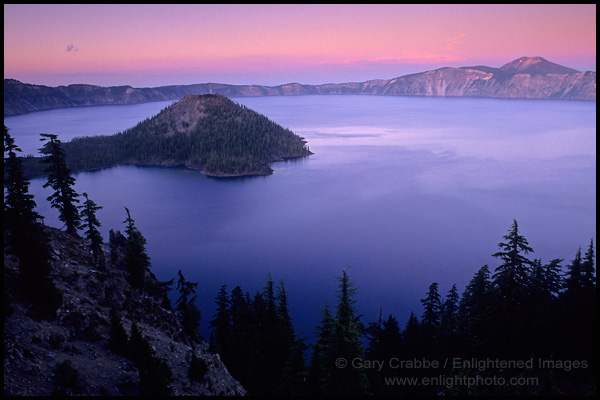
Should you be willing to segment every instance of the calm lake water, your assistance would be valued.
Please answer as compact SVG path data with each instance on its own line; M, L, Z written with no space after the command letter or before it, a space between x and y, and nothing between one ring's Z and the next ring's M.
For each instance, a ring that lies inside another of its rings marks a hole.
M231 290L237 285L253 294L263 286L268 274L285 285L296 330L312 342L314 325L319 322L319 308L327 298L330 305L336 304L337 278L346 267L357 288L356 305L365 323L376 320L381 306L385 317L392 313L403 326L412 310L421 317L421 303L431 282L438 282L443 297L455 282L461 293L473 274L485 263L493 270L500 263L491 256L515 220L542 262L562 257L568 265L581 245L585 251L592 237L596 243L596 102L364 96L303 96L234 99L307 139L313 155L302 160L274 163L272 176L220 180L187 170L125 166L75 175L77 193L86 192L103 209L98 212L105 241L111 228L124 231L125 207L129 208L136 224L147 239L154 272L160 280L172 279L180 268L188 280L199 283L199 305L203 311L202 332L208 339L208 324L214 313L214 299L223 283ZM37 153L39 133L57 133L63 142L80 135L116 133L156 113L171 102L123 106L108 106L52 110L4 119L24 153ZM42 187L45 179L34 179L30 188L48 225L61 226L45 198L51 193Z

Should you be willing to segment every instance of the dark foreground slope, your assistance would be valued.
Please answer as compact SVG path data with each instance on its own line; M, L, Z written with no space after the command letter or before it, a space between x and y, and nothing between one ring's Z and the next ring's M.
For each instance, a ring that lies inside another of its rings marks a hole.
M52 248L51 277L64 297L54 319L42 320L32 317L30 307L16 293L18 262L14 257L4 254L4 292L10 295L10 312L6 312L7 305L5 296L4 351L4 396L48 396L53 394L98 396L139 395L140 374L135 362L129 357L117 353L110 347L111 327L110 311L114 306L128 335L134 321L158 358L165 361L172 373L170 384L172 395L244 395L245 390L229 373L217 354L210 353L207 343L189 344L179 339L178 334L182 328L177 312L164 306L163 300L143 290L132 287L127 281L124 269L108 262L102 267L96 267L87 243L53 228L46 228ZM191 355L203 360L208 368L202 379L189 379ZM159 283L148 271L146 278L151 282Z

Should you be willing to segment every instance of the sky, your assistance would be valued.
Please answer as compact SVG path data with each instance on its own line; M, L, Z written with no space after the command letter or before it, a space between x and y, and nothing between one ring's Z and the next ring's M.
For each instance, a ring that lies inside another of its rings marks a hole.
M18 79L23 82L51 86L85 83L103 86L126 85L141 87L212 82L239 84L277 85L294 82L306 84L361 82L372 79L387 79L437 68L482 65L497 67L523 56L541 56L550 61L582 71L596 70L596 4L563 5L525 4L468 5L398 4L381 5L271 4L130 5L108 4L100 5L52 4L34 5L4 4L4 78Z

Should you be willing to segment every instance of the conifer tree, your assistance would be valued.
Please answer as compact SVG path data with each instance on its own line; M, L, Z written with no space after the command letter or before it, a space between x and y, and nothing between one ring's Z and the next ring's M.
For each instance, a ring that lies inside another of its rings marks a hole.
M488 266L484 264L475 274L468 284L459 302L459 312L460 328L464 339L467 345L471 348L472 354L486 355L486 349L489 345L489 335L490 321L493 304L492 297L492 283L490 279L490 272Z
M3 220L5 232L5 246L7 253L15 255L19 261L19 290L34 308L34 313L41 317L50 318L54 316L56 310L62 303L62 294L55 286L50 277L50 251L49 240L40 222L41 217L35 210L36 204L33 196L29 192L29 182L23 175L22 160L15 154L21 151L16 145L6 126L4 126L4 166L5 176L4 185L5 189L4 198Z
M427 327L432 330L437 327L440 321L441 309L441 298L438 292L438 288L439 284L437 282L433 282L429 287L427 294L425 298L421 300L424 309L421 321L421 324L425 327Z
M131 217L129 210L125 207L128 218L123 222L127 224L125 231L126 235L126 240L124 248L124 261L126 270L128 274L128 280L131 285L137 288L143 288L145 284L145 274L151 265L150 262L150 258L146 251L146 240L136 226L134 221Z
M85 237L90 243L90 247L94 257L95 264L98 266L104 266L104 254L101 247L103 240L101 235L98 229L101 225L95 213L103 207L96 205L96 203L89 199L88 194L84 192L83 194L85 201L82 206L78 207L81 209L81 216L83 220L83 225L81 226L85 229Z
M22 161L16 154L22 150L15 143L14 138L10 136L8 128L4 125L4 170L5 174L4 185L5 189L4 200L4 225L7 230L11 232L22 227L30 227L36 225L41 216L35 211L36 205L33 195L29 193L29 182L24 175Z
M497 267L493 276L495 286L498 290L500 303L504 309L512 309L520 304L527 294L527 288L529 284L530 268L533 262L523 255L533 252L526 238L519 233L517 221L513 219L513 224L508 234L504 236L505 242L500 242L498 245L501 251L495 253L491 256L501 258L502 264Z
M226 288L226 285L222 285L215 300L216 306L216 312L209 324L212 329L209 343L211 351L215 353L219 353L224 360L227 360L231 333L231 316L229 307L229 299Z
M421 327L418 318L412 311L405 326L405 327L401 333L402 341L402 346L401 348L404 360L405 359L415 358L423 355L422 351L421 336Z
M277 290L277 303L278 325L275 334L283 355L281 359L282 369L279 383L277 387L277 393L284 395L297 395L305 391L305 367L304 354L305 346L302 339L297 338L292 324L284 282L280 280Z
M592 238L583 259L581 266L582 287L585 291L590 292L595 291L596 286L595 265L595 258L594 243Z
M597 325L596 304L596 289L594 273L594 251L592 241L583 259L581 255L581 248L578 249L574 258L568 268L565 285L565 291L560 295L564 310L564 323L563 327L564 335L563 345L566 356L576 359L586 359L592 366L589 371L595 370L595 358L589 356L595 354Z
M76 203L79 203L78 195L73 188L76 179L71 176L71 171L67 165L66 158L66 154L61 145L60 141L55 134L41 134L42 138L40 140L46 142L41 151L46 156L40 161L48 166L44 170L47 174L47 182L42 186L45 188L49 186L54 190L53 194L46 199L51 202L52 207L57 209L59 213L59 220L65 223L66 232L74 236L78 236L77 232L80 222L80 217Z
M560 263L563 259L555 259L550 261L550 263L543 265L540 259L534 259L532 267L532 274L529 295L525 304L525 308L522 312L527 316L529 323L525 326L528 328L523 337L524 347L529 348L531 352L536 354L541 357L552 355L553 349L559 336L560 327L557 322L556 313L558 309L558 295L562 285L562 280L560 274Z
M134 360L139 371L139 383L140 395L145 396L167 396L171 395L171 388L172 372L164 360L155 356L155 353L150 344L143 335L136 321L133 320L129 342L131 358Z
M363 357L363 349L361 343L361 327L359 317L355 315L356 310L354 305L356 301L354 297L356 291L346 271L342 270L342 277L335 278L339 281L339 289L336 296L338 300L335 311L335 323L332 342L331 343L332 353L336 359L344 359L348 364L343 368L334 366L331 371L327 390L338 395L364 395L369 393L369 386L365 371L361 368L354 368L350 363L354 360Z
M116 308L113 306L110 310L110 323L109 346L117 353L123 355L129 355L129 349L128 344L129 340L126 332L124 328L120 317Z
M393 385L386 385L385 379L398 375L397 369L393 367L394 360L400 360L402 356L402 338L398 322L394 317L390 314L386 320L381 320L381 310L378 323L371 323L367 329L371 335L366 353L366 358L379 362L383 362L381 368L376 371L371 370L369 376L371 388L374 395L392 395L398 392L398 388Z
M121 256L124 250L127 239L118 229L116 232L112 229L110 229L109 234L110 258L110 262L115 265L120 264L121 260Z
M243 292L240 286L236 286L231 292L230 296L226 300L229 307L224 318L230 320L229 329L227 332L227 354L226 352L227 360L226 364L232 375L241 381L247 381L248 371L257 355L251 354L255 349L253 335L255 331L253 324L254 324L253 310L251 308L251 300Z
M460 351L461 343L458 327L458 309L459 297L456 284L453 284L441 306L439 335L439 344L443 353L447 356L454 356Z
M457 316L459 297L457 289L456 284L453 285L449 291L445 300L441 306L441 312L440 323L442 332L452 332L456 331L457 327Z
M192 344L200 341L200 335L198 331L198 327L201 319L201 313L196 303L197 299L196 290L198 283L194 283L187 281L179 269L178 273L177 290L179 291L180 295L176 302L176 310L181 314L182 322L182 333L184 337L188 338Z
M313 347L311 361L308 378L309 382L309 393L313 395L331 395L334 393L329 391L328 383L329 381L330 372L335 366L335 358L332 352L333 345L332 345L335 326L335 321L329 309L326 299L321 309L321 319L316 328L316 341Z
M423 312L421 320L421 336L422 350L425 351L428 356L432 356L431 352L434 351L434 347L435 343L438 338L441 313L441 297L438 292L438 282L433 282L429 287L426 297L420 300L423 306Z
M519 357L525 355L521 353L527 352L527 344L522 338L526 335L525 330L529 329L530 310L528 303L532 285L531 278L531 270L533 262L524 255L533 252L527 240L519 231L517 221L513 219L513 224L508 234L504 236L505 241L498 244L501 250L491 255L502 260L502 264L497 267L493 276L494 292L493 318L491 322L491 331L497 352L507 357Z

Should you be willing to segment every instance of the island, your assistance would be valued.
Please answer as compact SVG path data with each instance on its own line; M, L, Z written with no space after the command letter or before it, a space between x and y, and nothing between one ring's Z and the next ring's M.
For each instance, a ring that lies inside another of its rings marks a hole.
M212 177L234 177L273 174L269 163L312 155L305 139L284 128L262 115L219 94L187 95L177 102L167 107L155 116L144 120L131 128L113 135L76 138L63 144L69 167L73 172L94 170L124 164L151 166L182 167L197 170ZM23 162L28 176L39 176L42 172L38 157L26 157Z

